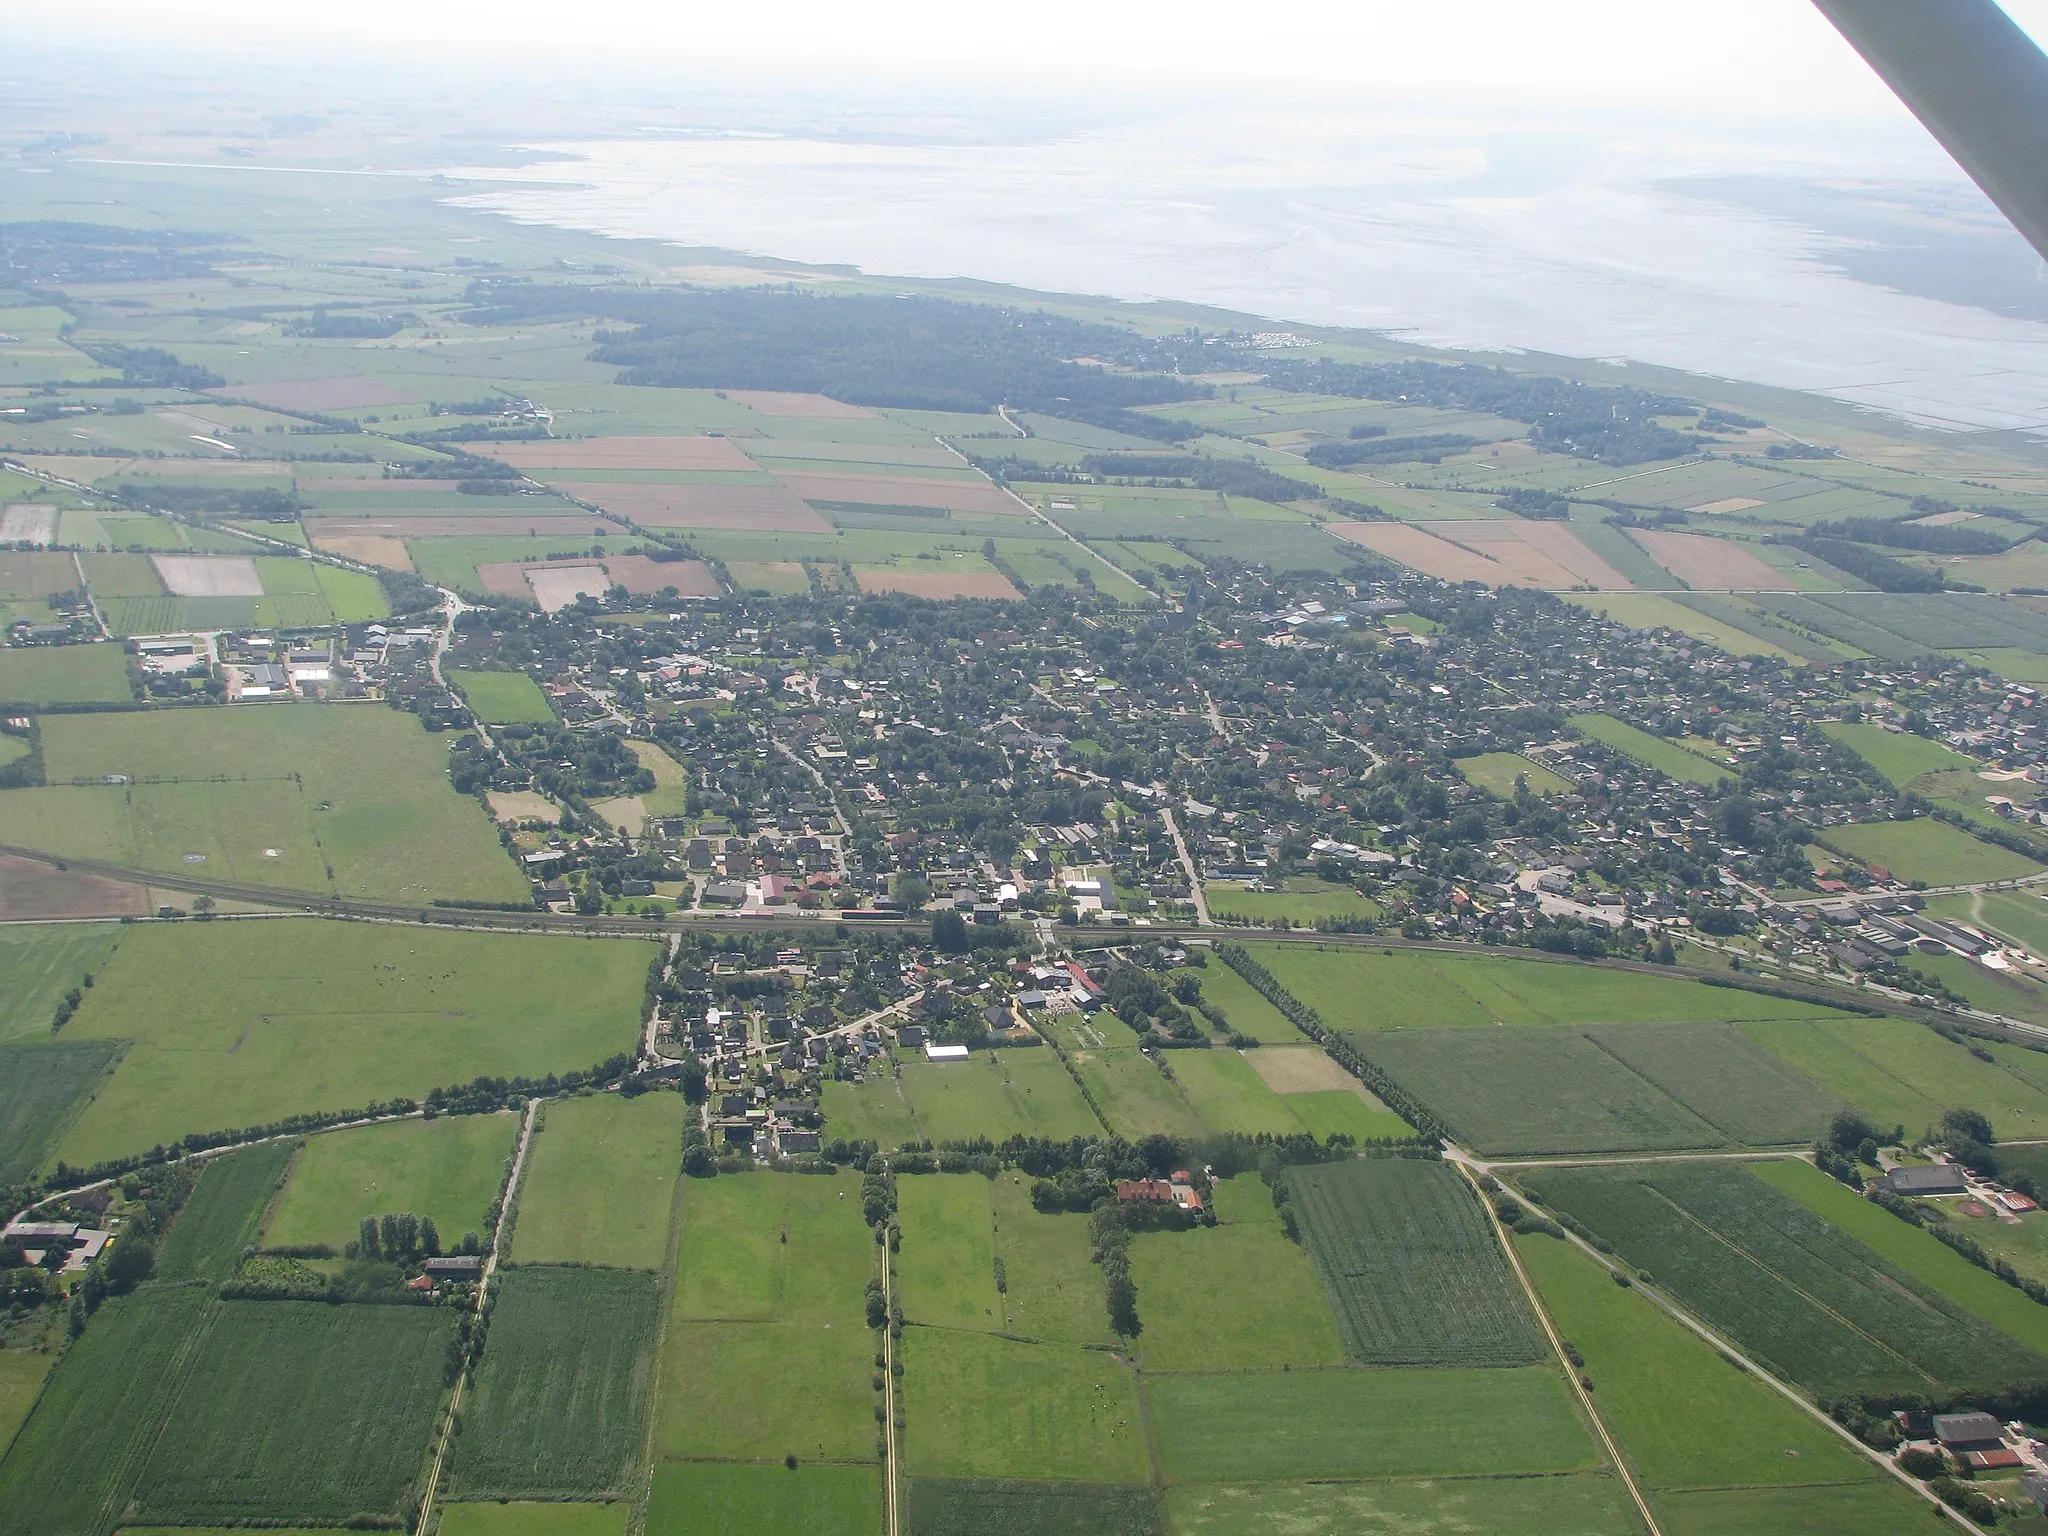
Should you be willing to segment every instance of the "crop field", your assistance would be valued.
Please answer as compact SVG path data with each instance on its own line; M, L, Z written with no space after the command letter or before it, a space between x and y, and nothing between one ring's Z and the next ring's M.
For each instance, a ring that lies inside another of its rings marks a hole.
M435 897L508 900L526 896L526 882L498 844L480 807L455 793L446 776L446 746L396 710L311 704L269 709L223 708L144 714L66 715L46 719L42 736L48 788L0 790L0 841L132 867L377 899L424 900ZM138 782L105 785L111 774Z
M1640 1077L1692 1111L1734 1145L1765 1146L1807 1142L1821 1133L1833 1116L1848 1105L1789 1064L1750 1043L1733 1024L1596 1025L1584 1032L1588 1039Z
M58 1137L82 1100L121 1054L119 1042L47 1039L0 1043L0 1184L9 1185L30 1179L42 1165L52 1141Z
M1349 1357L1364 1363L1394 1365L1513 1366L1544 1358L1544 1344L1483 1210L1461 1175L1445 1164L1402 1158L1375 1158L1293 1168L1286 1176L1306 1250L1313 1258Z
M1054 1345L1029 1344L973 1332L913 1327L902 1339L905 1463L914 1476L1132 1483L1145 1481L1148 1469L1145 1435L1131 1370L1108 1353Z
M1079 1213L1040 1214L1030 1203L1028 1177L1007 1171L991 1185L997 1252L1005 1267L1006 1289L1001 1293L1005 1332L1028 1340L1089 1344L1107 1342L1109 1332L1100 1271L1092 1262L1087 1215Z
M1954 1527L1927 1503L1888 1476L1880 1480L1804 1488L1671 1490L1651 1499L1663 1529L1673 1536L1745 1536L1765 1530L1799 1536L1863 1536L1874 1531L1896 1536L1917 1532L1935 1536Z
M586 1496L625 1491L641 1449L660 1305L660 1281L654 1274L616 1270L521 1266L507 1271L491 1317L490 1334L450 1468L452 1488L463 1497Z
M1147 1409L1169 1482L1226 1482L1562 1472L1596 1467L1600 1460L1560 1374L1550 1366L1495 1370L1343 1370L1146 1376Z
M1825 841L1867 864L1887 868L1897 880L1940 886L2014 879L2041 872L2042 865L2008 849L1982 841L1959 829L1926 816L1911 820L1856 824L1827 828Z
M341 1251L356 1234L362 1218L406 1211L433 1219L445 1245L452 1247L466 1232L482 1232L516 1138L519 1117L509 1112L393 1122L309 1136L293 1158L283 1191L262 1236L265 1246L285 1248L325 1244Z
M662 1266L667 1252L670 1209L680 1168L683 1126L687 1108L679 1094L657 1092L630 1098L604 1092L552 1103L545 1108L520 1197L509 1261L520 1265L570 1262L654 1270Z
M147 1450L177 1384L180 1367L212 1304L203 1290L158 1286L107 1302L55 1369L33 1411L0 1464L0 1536L43 1536L56 1531L92 1531L116 1515L136 1459Z
M1629 530L1629 535L1687 587L1704 590L1744 590L1791 591L1795 585L1786 574L1766 564L1741 544L1731 540L1686 533L1638 528Z
M769 1467L708 1463L668 1463L655 1471L646 1518L647 1536L761 1536L777 1532L802 1532L806 1536L881 1536L884 1529L879 1479L873 1468L842 1466Z
M437 1536L625 1536L631 1505L623 1500L609 1503L530 1502L446 1502L438 1504Z
M908 1527L919 1536L1165 1536L1164 1512L1159 1493L1147 1486L944 1478L911 1479L903 1494Z
M264 1143L207 1160L194 1187L162 1243L156 1271L159 1279L172 1282L189 1280L224 1281L233 1273L247 1247L256 1241L266 1209L284 1177L294 1149L290 1141Z
M1746 630L1724 616L1707 611L1703 602L1648 593L1583 595L1568 599L1587 611L1638 629L1666 629L1704 640L1735 656L1768 655L1794 660L1798 654Z
M1413 1532L1442 1532L1465 1536L1635 1536L1641 1522L1617 1479L1602 1473L1559 1475L1278 1484L1183 1484L1168 1491L1167 1503L1175 1536L1401 1536ZM1670 1527L1673 1536L1708 1536Z
M1300 1247L1286 1238L1267 1189L1254 1174L1240 1174L1218 1189L1219 1225L1182 1232L1139 1233L1134 1238L1129 1253L1143 1331L1138 1344L1147 1375L1168 1371L1268 1370L1342 1365L1345 1351L1314 1263Z
M1402 951L1372 953L1253 942L1246 947L1294 997L1316 1009L1328 1027L1344 1031L1438 1028L1462 1025L1730 1021L1845 1017L1834 1009L1680 979L1573 964Z
M409 1508L443 1386L444 1343L451 1326L443 1309L404 1306L337 1306L308 1302L225 1302L207 1331L135 1484L136 1519L143 1523L225 1523L256 1516L340 1525L359 1515L402 1516Z
M346 1108L470 1080L479 1074L536 1076L586 1068L633 1045L650 946L640 942L454 932L293 918L265 923L255 950L240 925L151 926L130 931L66 1031L67 1038L133 1041L121 1065L60 1143L59 1154L79 1167L176 1140L189 1132L260 1125L293 1113Z
M66 703L123 703L132 698L126 671L127 658L119 646L106 644L0 649L0 702L38 707Z
M555 717L546 697L532 678L521 672L487 672L452 670L447 674L450 682L462 695L479 720L486 724L551 723Z
M1683 746L1603 714L1580 714L1570 717L1570 724L1581 736L1603 744L1672 779L1713 787L1735 776L1729 769Z
M1742 1168L1673 1164L1622 1169L1543 1169L1526 1174L1526 1184L1606 1238L1630 1265L1654 1270L1657 1281L1696 1314L1777 1371L1822 1396L1852 1391L1921 1390L2004 1381L2042 1372L2045 1361L1915 1277Z
M1511 799L1515 796L1517 779L1524 781L1530 792L1539 795L1566 793L1572 789L1571 782L1550 769L1516 753L1496 752L1457 760L1454 766L1467 781L1504 799Z

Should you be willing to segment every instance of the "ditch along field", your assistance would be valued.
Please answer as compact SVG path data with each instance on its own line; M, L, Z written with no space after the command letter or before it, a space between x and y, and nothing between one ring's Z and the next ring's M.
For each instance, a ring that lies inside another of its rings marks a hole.
M192 1132L263 1125L292 1114L347 1108L469 1081L478 1075L533 1076L585 1069L634 1045L650 945L643 942L452 932L307 919L264 922L257 945L241 925L153 925L130 932L65 1031L66 1039L128 1042L121 1064L71 1125L55 1151L77 1167L144 1151Z
M281 1195L267 1219L262 1241L267 1248L290 1248L326 1245L340 1252L356 1236L363 1218L407 1211L433 1220L445 1246L452 1246L467 1232L482 1233L513 1151L519 1120L513 1112L394 1122L327 1132L304 1139L293 1155Z
M2040 1376L2048 1367L2037 1343L2048 1342L2048 1321L2028 1326L2037 1339L2022 1341L2001 1331L1943 1288L1879 1253L1744 1165L1676 1164L1526 1170L1521 1181L1530 1192L1602 1236L1630 1266L1648 1272L1684 1306L1776 1372L1822 1398L1856 1392L1937 1392ZM1949 1255L1961 1271L1971 1268L1960 1256Z
M296 704L264 709L224 707L148 713L52 716L41 723L46 787L0 789L0 842L141 869L284 889L326 892L372 900L423 901L438 898L509 901L525 897L527 883L499 845L479 804L455 793L446 776L446 746L408 715L374 706Z
M662 1268L667 1254L670 1213L681 1164L683 1127L688 1109L679 1094L657 1092L630 1098L614 1093L597 1093L551 1102L543 1108L513 1227L510 1261L518 1265L576 1263L655 1271Z

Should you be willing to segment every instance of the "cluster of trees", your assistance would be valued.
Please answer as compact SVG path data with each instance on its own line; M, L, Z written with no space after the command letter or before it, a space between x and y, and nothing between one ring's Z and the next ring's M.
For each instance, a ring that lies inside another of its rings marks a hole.
M116 488L116 496L125 504L146 509L204 515L232 516L287 523L296 519L305 505L292 491L264 488L239 490L224 486L159 483L151 484L123 483Z
M350 1242L345 1251L345 1257L405 1263L424 1257L438 1256L442 1251L439 1233L431 1217L421 1217L409 1211L362 1218L357 1239ZM473 1232L468 1234L461 1252L473 1253L481 1250L480 1238Z
M1943 573L1911 567L1857 542L1810 533L1783 542L1852 576L1868 582L1879 590L1894 593L1917 593L1941 591L1950 586Z
M2011 541L1992 533L1961 526L1925 525L1902 519L1849 518L1841 520L1815 522L1809 526L1809 536L1941 554L1968 555L1994 555L2011 548Z
M1092 454L1083 459L1083 468L1091 475L1132 479L1183 481L1203 490L1279 503L1324 497L1321 488L1279 473L1248 459L1206 458L1192 455L1134 454Z
M60 286L65 284L158 281L213 275L217 263L234 254L214 248L241 237L180 230L148 230L73 221L24 221L0 224L0 286Z
M1391 437L1381 436L1317 443L1308 449L1306 457L1310 463L1323 468L1341 468L1362 463L1420 462L1436 464L1447 454L1478 446L1480 439L1465 434L1441 433Z
M1496 500L1497 506L1523 517L1545 520L1564 520L1570 517L1570 502L1550 491L1517 486L1507 491Z
M284 331L289 336L322 339L380 339L392 336L416 321L416 316L354 312L335 313L324 307L316 307L310 316L288 322Z
M222 376L197 365L185 364L167 349L129 346L117 343L96 343L82 349L103 366L121 369L123 385L141 388L180 389L196 391L215 388L225 384Z

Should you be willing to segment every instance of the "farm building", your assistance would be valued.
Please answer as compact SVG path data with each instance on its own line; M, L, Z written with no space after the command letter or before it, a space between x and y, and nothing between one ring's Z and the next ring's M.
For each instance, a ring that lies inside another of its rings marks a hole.
M966 1046L931 1043L927 1042L922 1049L928 1062L962 1061L969 1059L970 1052Z
M1967 1183L1961 1170L1951 1165L1938 1164L1893 1169L1886 1180L1892 1192L1901 1195L1937 1195L1960 1194L1967 1191Z
M1933 1420L1932 1430L1944 1449L1958 1455L1969 1452L1989 1452L2004 1449L2003 1430L1998 1420L1988 1413L1974 1412L1955 1414L1937 1414Z

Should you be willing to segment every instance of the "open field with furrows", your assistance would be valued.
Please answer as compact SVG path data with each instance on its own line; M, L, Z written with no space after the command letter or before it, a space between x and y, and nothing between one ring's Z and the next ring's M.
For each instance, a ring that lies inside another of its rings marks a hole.
M1255 1175L1243 1174L1215 1186L1218 1226L1183 1231L1136 1234L1129 1253L1143 1331L1137 1343L1142 1364L1148 1374L1170 1371L1268 1370L1342 1365L1345 1351L1315 1266L1302 1247L1286 1239L1269 1191Z
M772 1532L803 1532L807 1536L880 1536L884 1529L880 1481L873 1468L845 1466L768 1467L714 1463L666 1463L655 1471L646 1517L648 1536L760 1536Z
M1744 546L1731 540L1687 533L1637 528L1627 534L1684 585L1693 589L1790 591L1796 588L1790 577L1759 559Z
M75 1110L122 1052L118 1041L62 1041L45 1038L0 1043L0 1184L12 1184L31 1178L45 1161L52 1141L59 1137Z
M1167 1504L1176 1536L1397 1536L1420 1531L1456 1532L1458 1536L1522 1536L1539 1530L1547 1536L1633 1536L1641 1522L1617 1479L1603 1473L1584 1474L1283 1484L1183 1484L1168 1491Z
M1673 1163L1657 1167L1532 1170L1524 1184L1607 1239L1629 1265L1648 1270L1681 1303L1779 1373L1821 1396L1852 1391L1929 1391L2040 1374L2045 1361L1944 1295L1743 1168Z
M1601 1460L1558 1371L1546 1365L1494 1370L1335 1370L1147 1376L1145 1384L1147 1411L1168 1482L1298 1482L1307 1480L1560 1472L1596 1468Z
M1165 1536L1164 1504L1158 1492L1148 1486L1062 1482L950 1478L915 1478L903 1490L906 1520L917 1536Z
M122 1064L65 1136L57 1152L78 1167L176 1140L189 1132L261 1125L285 1115L358 1106L468 1081L480 1073L508 1076L582 1070L634 1045L649 947L643 943L434 931L304 919L265 923L256 954L239 925L141 928L125 940L66 1031L68 1038L132 1041Z
M467 1497L584 1496L626 1491L641 1451L660 1306L660 1278L638 1271L522 1266L507 1271L493 1311L488 1341L449 1470L450 1488Z
M482 808L455 793L446 776L446 745L399 712L369 707L295 705L281 708L220 708L149 714L60 716L44 721L42 737L47 788L0 790L0 842L136 867L286 889L325 890L362 898L424 901L436 897L514 901L528 894L524 880L496 842Z
M1467 781L1504 799L1514 799L1518 782L1525 785L1532 794L1545 795L1570 792L1571 782L1546 767L1516 753L1497 752L1457 760L1455 767Z
M217 1522L259 1517L339 1525L365 1515L403 1518L416 1492L440 1394L450 1316L444 1309L406 1306L337 1306L306 1302L223 1302L199 1345L134 1486L135 1517L144 1523Z
M1825 1018L1839 1021L1848 1016L1821 1006L1682 979L1574 964L1411 951L1378 952L1252 942L1246 947L1292 995L1317 1010L1327 1027L1347 1032L1505 1024L1527 1025Z
M1936 886L1970 884L2018 878L2040 873L2043 867L2029 858L1978 838L1945 823L1924 816L1913 820L1863 823L1826 828L1824 841L1870 866L1886 868L1896 880Z
M902 1339L905 1467L915 1476L1010 1478L1135 1483L1147 1477L1145 1431L1131 1369L1107 1352L1025 1343L976 1332L911 1327Z
M266 1210L285 1176L293 1151L291 1142L278 1139L206 1160L194 1187L161 1244L156 1267L156 1278L168 1282L199 1280L218 1283L231 1277L247 1248L256 1243Z
M532 678L521 672L488 672L449 670L448 677L451 685L459 692L479 721L486 724L551 723L556 717L546 697Z
M684 1192L674 1297L663 1346L655 1447L662 1456L774 1461L792 1453L802 1460L869 1462L874 1444L872 1369L874 1338L864 1323L864 1286L874 1271L876 1246L862 1224L858 1178L749 1173L688 1181Z
M1580 735L1608 746L1639 763L1673 779L1712 786L1734 777L1732 771L1702 754L1601 713L1570 716L1570 724Z
M339 1251L355 1238L362 1218L407 1211L433 1220L445 1246L453 1247L467 1231L482 1234L516 1139L518 1116L508 1113L442 1117L429 1121L402 1121L325 1133L307 1138L294 1155L281 1196L269 1216L262 1238L266 1247L285 1248L325 1244Z
M651 1093L632 1098L597 1092L545 1106L521 1192L509 1259L514 1264L581 1263L653 1270L661 1267L667 1254L669 1216L680 1167L683 1126L689 1109L678 1093Z
M1326 524L1329 532L1424 573L1451 582L1477 581L1493 587L1521 586L1553 591L1589 589L1626 592L1634 589L1628 579L1593 551L1565 524L1529 522L1514 518L1476 519L1452 523L1371 522Z
M68 646L0 649L0 702L38 707L66 703L121 703L132 698L127 678L127 658L121 648L110 643Z
M1500 1249L1489 1218L1460 1174L1442 1163L1404 1158L1372 1158L1291 1169L1285 1177L1306 1251L1312 1256L1349 1357L1368 1364L1503 1366L1529 1364L1544 1357L1544 1343Z
M440 1502L437 1529L441 1536L625 1536L631 1505L625 1501L606 1503L570 1503L554 1501L508 1502L493 1501L472 1503Z

